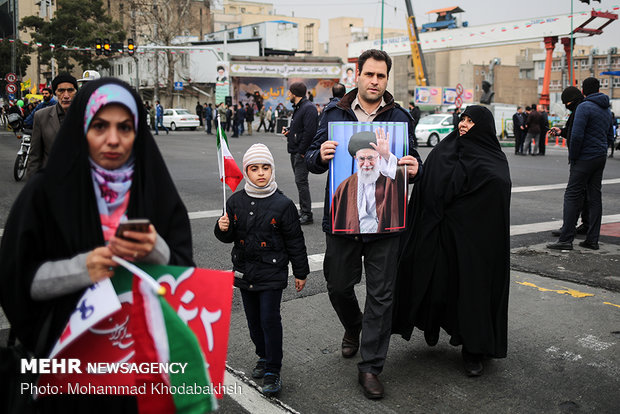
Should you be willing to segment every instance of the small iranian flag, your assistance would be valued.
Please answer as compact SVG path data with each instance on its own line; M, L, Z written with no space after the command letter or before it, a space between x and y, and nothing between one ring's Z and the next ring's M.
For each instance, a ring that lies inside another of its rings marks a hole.
M217 131L218 162L219 165L220 179L226 183L232 191L235 191L238 185L243 178L243 176L228 148L228 144L226 135L220 125Z
M162 377L150 375L137 375L138 382L145 384L152 390L167 390L166 385L182 389L190 383L192 390L208 389L210 382L208 374L208 365L196 337L163 297L156 294L151 287L138 278L134 278L133 289L133 305L131 315L134 338L149 338L145 340L136 340L134 363L168 363L172 362L185 364L183 373L171 373ZM152 413L172 413L201 414L212 411L218 407L213 393L193 393L184 391L182 392L163 392L163 396L155 392L137 395L139 411L141 414Z

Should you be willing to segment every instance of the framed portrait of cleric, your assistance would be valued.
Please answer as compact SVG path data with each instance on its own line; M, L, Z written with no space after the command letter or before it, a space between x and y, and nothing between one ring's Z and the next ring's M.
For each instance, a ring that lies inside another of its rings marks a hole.
M336 234L360 234L397 232L405 229L407 196L407 176L406 167L397 165L398 159L408 154L408 125L404 122L330 122L328 129L328 139L338 142L335 155L330 164L330 181L329 185L332 232Z

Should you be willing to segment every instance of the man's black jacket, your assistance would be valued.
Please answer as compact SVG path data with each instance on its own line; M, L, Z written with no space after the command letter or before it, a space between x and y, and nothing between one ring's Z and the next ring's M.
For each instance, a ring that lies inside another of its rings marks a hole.
M307 150L314 138L317 130L318 122L318 113L314 104L309 101L304 96L295 107L287 139L287 149L289 154L305 154Z

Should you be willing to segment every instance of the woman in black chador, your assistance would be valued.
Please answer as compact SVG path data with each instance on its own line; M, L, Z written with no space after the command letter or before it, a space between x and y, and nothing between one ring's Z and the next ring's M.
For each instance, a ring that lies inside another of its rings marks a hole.
M506 356L507 344L507 319L509 280L509 215L511 183L508 165L497 139L493 116L489 110L481 106L470 106L462 113L458 128L436 146L427 158L421 182L415 188L408 210L413 212L405 236L395 291L393 331L409 341L414 327L423 330L427 343L432 346L437 343L441 327L451 336L450 345L461 345L465 371L470 376L482 375L482 357L502 358Z
M88 82L77 94L55 140L46 167L31 178L15 202L8 217L0 251L0 302L15 335L24 346L38 357L45 358L61 334L84 291L95 283L113 276L117 263L111 260L112 254L143 263L193 266L191 232L187 211L177 191L146 123L145 108L137 94L124 82L109 77ZM36 408L38 413L137 413L136 396L118 395L82 395L61 394L39 397ZM127 239L114 235L119 222L125 219L144 218L151 222L147 232L124 232Z

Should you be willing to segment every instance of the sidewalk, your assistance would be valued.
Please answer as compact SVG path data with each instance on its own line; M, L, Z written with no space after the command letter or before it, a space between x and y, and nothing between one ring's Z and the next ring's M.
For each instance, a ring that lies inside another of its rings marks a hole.
M507 359L486 361L484 376L470 379L464 375L461 365L460 348L449 346L447 337L443 331L438 346L431 348L426 345L420 332L416 331L410 343L393 335L384 374L380 375L386 388L385 399L377 401L366 400L357 381L357 364L360 355L348 360L340 357L340 343L343 332L326 293L291 300L282 304L284 332L283 390L280 401L301 413L329 413L477 412L486 413L509 412L587 412L608 413L617 412L620 399L620 294L529 274L513 271L510 298L509 321L509 349ZM256 360L236 289L229 344L229 366L245 373L249 377ZM311 275L308 283L324 283L319 271ZM235 404L245 405L243 392L235 397ZM358 297L363 300L364 286L357 286ZM222 410L228 412L225 399ZM244 407L254 413L253 406ZM250 386L246 385L243 390L249 392Z

